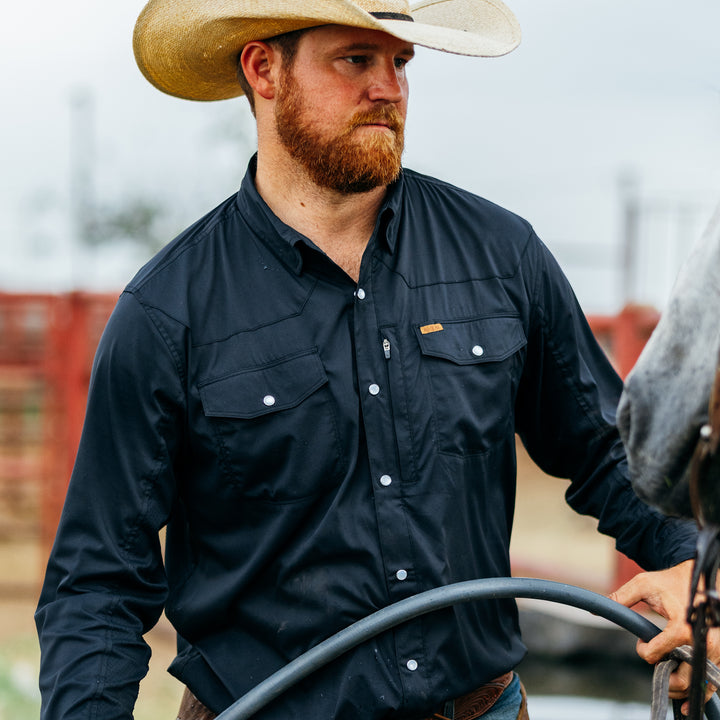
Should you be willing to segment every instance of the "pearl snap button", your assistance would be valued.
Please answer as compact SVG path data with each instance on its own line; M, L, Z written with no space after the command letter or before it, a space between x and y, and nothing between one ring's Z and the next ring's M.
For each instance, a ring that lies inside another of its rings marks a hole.
M396 576L397 580L402 581L406 580L408 576L407 570L401 569L396 572Z
M413 671L417 670L418 666L418 664L416 660L415 659L411 659L407 661L406 666L408 670Z
M276 403L276 399L274 396L270 395L266 395L263 399L264 406L271 407Z
M374 383L369 386L368 390L370 394L374 396L378 395L380 391L380 387L376 384Z
M479 357L483 355L484 351L483 347L479 345L475 345L472 349L472 354L478 357Z
M386 474L381 476L380 481L381 485L385 486L386 487L392 484L392 477Z
M357 298L361 300L365 299L366 295L366 294L364 290L365 289L359 288L356 293Z

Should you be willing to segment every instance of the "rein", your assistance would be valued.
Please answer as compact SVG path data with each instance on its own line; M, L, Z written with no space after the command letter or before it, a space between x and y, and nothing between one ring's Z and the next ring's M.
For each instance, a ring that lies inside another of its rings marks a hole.
M693 642L692 672L689 699L691 720L702 719L706 685L707 647L707 633L711 627L720 627L720 595L717 590L717 575L720 564L720 507L717 490L720 478L720 360L716 369L709 407L709 422L700 429L700 437L693 455L690 471L690 497L693 514L700 530L697 544L695 562L693 570L687 619L692 628Z

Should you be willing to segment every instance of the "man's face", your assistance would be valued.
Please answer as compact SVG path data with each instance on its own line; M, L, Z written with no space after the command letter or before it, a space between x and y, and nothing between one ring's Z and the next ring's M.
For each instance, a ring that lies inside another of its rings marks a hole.
M400 172L408 94L405 66L413 55L412 45L381 32L336 26L324 26L305 33L301 39L292 66L283 70L278 90L275 115L278 136L290 155L302 165L317 185L343 193L364 192L393 181Z

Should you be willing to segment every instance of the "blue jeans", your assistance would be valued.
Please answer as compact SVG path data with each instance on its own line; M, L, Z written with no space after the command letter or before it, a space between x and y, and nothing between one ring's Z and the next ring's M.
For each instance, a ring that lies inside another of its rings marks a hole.
M522 704L522 696L519 676L515 673L513 679L493 706L488 712L481 716L482 720L517 720L518 715Z

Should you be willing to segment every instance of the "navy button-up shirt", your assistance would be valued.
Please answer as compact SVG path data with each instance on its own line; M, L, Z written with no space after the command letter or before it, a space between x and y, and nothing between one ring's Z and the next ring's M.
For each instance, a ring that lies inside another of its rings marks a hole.
M43 718L129 718L149 651L141 638L164 610L179 633L179 653L170 670L217 712L304 651L347 625L399 599L452 582L511 574L508 553L515 495L515 433L544 470L570 480L567 496L572 507L599 518L599 529L617 538L617 547L648 568L665 567L693 556L694 534L688 525L664 518L642 504L631 491L613 417L622 385L597 345L564 276L526 221L470 193L406 170L388 193L362 261L357 285L309 241L273 215L254 187L252 167L239 192L182 234L143 269L124 291L101 340L93 371L85 429L36 618L42 645ZM462 605L418 618L353 650L278 699L260 714L266 720L418 717L516 666L524 654L514 601L494 600ZM164 562L157 532L167 524Z

